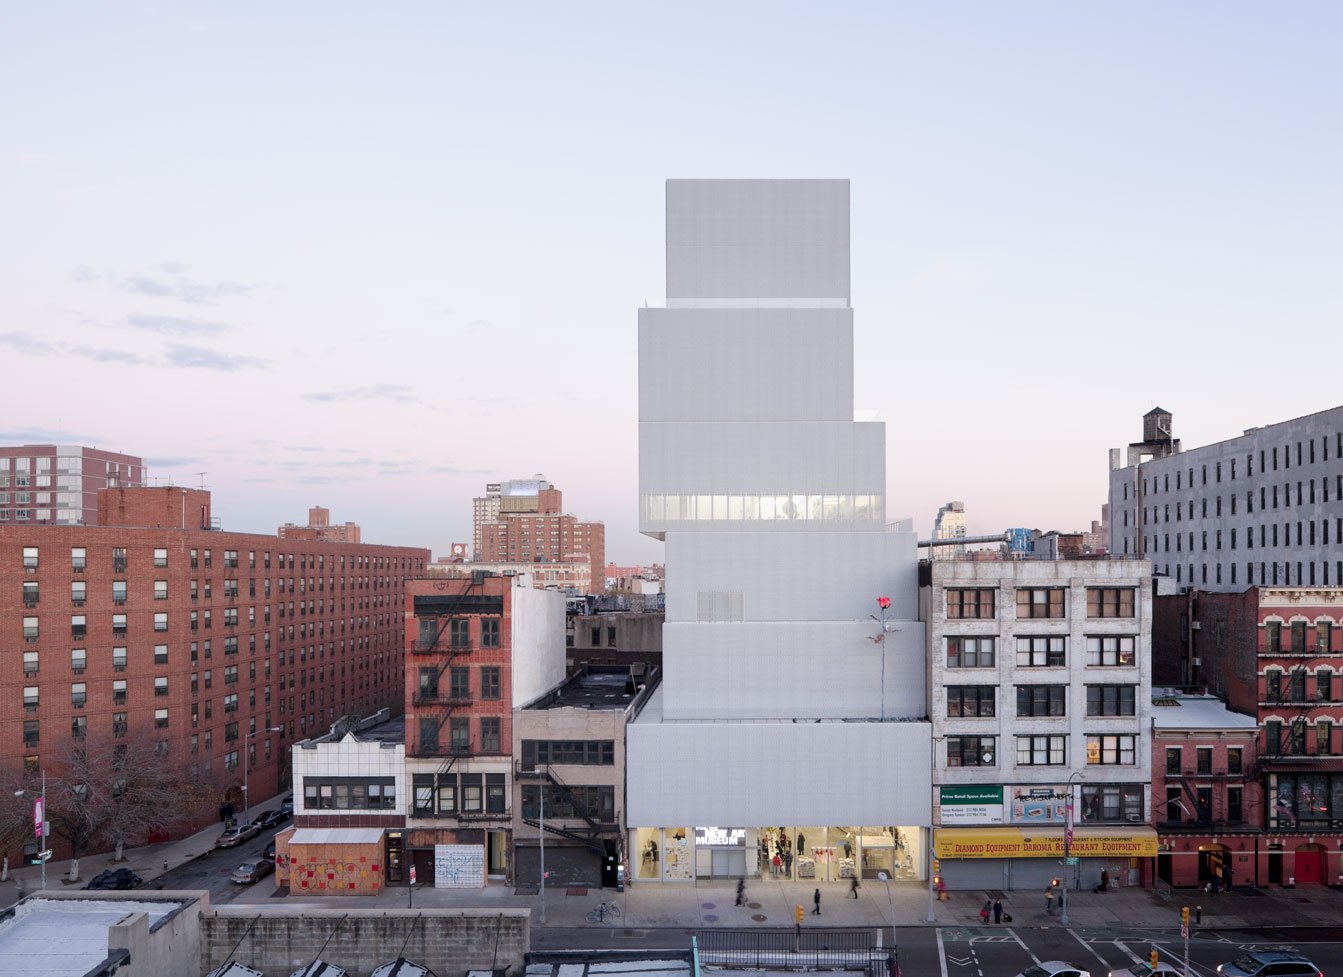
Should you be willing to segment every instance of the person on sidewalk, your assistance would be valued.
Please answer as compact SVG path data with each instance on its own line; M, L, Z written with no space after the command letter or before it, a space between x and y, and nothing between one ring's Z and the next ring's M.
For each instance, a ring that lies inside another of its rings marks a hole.
M1108 869L1103 869L1100 876L1100 893L1104 894L1108 892L1109 880L1109 876Z
M821 894L819 888L816 888L813 895L814 904L813 915L821 915Z
M995 899L992 904L993 918L994 924L1001 924L1003 915L1003 907L1000 900Z
M1052 915L1053 909L1054 895L1055 895L1053 886L1049 885L1046 889L1046 910L1047 914Z
M981 922L987 924L989 920L992 908L992 900L987 900L979 912L979 915Z
M739 879L736 891L736 901L735 905L739 907L744 905L745 899L745 886L744 879Z
M858 895L859 883L858 877L855 874L851 879L850 889L853 897L856 901L859 897Z

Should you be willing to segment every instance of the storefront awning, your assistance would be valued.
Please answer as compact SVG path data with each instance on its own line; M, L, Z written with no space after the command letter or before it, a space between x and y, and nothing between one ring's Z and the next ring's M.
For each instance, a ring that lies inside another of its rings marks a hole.
M1047 828L986 827L982 828L937 828L934 834L934 851L938 858L979 858L1064 857L1063 827ZM1079 857L1151 857L1158 853L1158 835L1151 826L1109 827L1079 827L1074 829L1069 855Z
M380 828L297 828L289 840L289 845L342 844L375 844L381 841L384 831Z

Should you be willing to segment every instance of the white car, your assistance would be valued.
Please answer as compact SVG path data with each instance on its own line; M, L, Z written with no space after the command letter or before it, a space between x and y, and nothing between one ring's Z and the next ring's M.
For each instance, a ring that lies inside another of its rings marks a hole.
M1023 970L1017 977L1091 977L1090 972L1064 961L1046 961Z
M1154 970L1147 962L1138 962L1126 968L1116 969L1109 972L1109 977L1183 977L1184 973L1183 968L1162 960Z

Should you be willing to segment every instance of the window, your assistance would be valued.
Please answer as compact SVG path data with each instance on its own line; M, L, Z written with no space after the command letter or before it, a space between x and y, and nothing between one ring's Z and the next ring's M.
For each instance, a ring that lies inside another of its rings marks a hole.
M485 778L485 808L487 813L507 813L507 806L506 775L501 773L496 774L486 773Z
M155 710L154 716L156 728L168 728L168 709L164 708L159 708Z
M167 567L168 563L168 552L166 548L155 548L153 552L153 563L154 567L159 568Z
M23 675L29 676L38 674L39 666L39 656L37 651L25 651L23 654Z
M302 777L303 811L328 810L379 810L394 809L396 805L395 782L393 778L354 777ZM418 798L421 779L425 778L424 784L430 791L424 799L431 804L433 775L414 775L417 798L416 811L420 810ZM423 809L427 812L432 808L427 806Z
M554 764L587 765L614 765L614 740L575 741L571 740L523 740L521 749L522 769L533 770L538 766Z
M112 616L112 627L114 635L125 636L127 629L127 615L123 613L114 613Z
M71 723L71 737L74 739L81 739L85 737L87 732L87 717L83 716L77 716L72 718Z
M991 717L995 715L997 686L948 686L946 690L947 696L947 717Z
M433 754L439 750L439 723L438 719L421 717L418 722L418 752L422 754ZM281 706L282 712L284 703L281 699Z
M992 589L958 589L946 589L947 615L948 619L991 619L995 617L995 599L996 591Z
M127 680L121 679L113 680L112 687L112 693L113 703L119 705L125 704L127 700Z
M1063 618L1065 614L1065 605L1066 591L1062 588L1043 588L1027 589L1023 588L1016 591L1017 618Z
M1332 752L1331 747L1332 723L1327 718L1316 723L1316 755L1327 756Z
M86 600L87 594L87 586L85 582L81 580L71 582L71 599L74 606L83 606ZM37 596L36 586L34 583L33 602L36 603ZM27 596L27 585L25 582L25 604Z
M113 581L112 586L112 598L114 605L124 605L127 600L127 585L125 581Z
M1227 750L1227 773L1230 775L1238 775L1243 773L1243 750L1239 747L1229 747Z
M1018 717L1056 717L1066 715L1066 706L1067 686L1057 685L1018 685L1016 689Z
M83 640L87 633L87 626L86 615L72 615L70 619L72 640Z
M480 669L481 695L482 700L498 700L501 696L501 669L497 666L485 666Z
M1266 644L1266 650L1268 654L1278 654L1282 652L1281 641L1281 622L1269 621L1264 624Z
M1017 764L1022 766L1045 765L1064 765L1066 761L1066 753L1067 737L1063 735L1053 735L1049 736L1017 736Z
M86 566L87 559L86 552L86 548L80 547L71 547L71 567L74 572L83 572Z
M23 635L26 642L37 642L39 635L39 620L37 616L23 617Z
M454 666L449 669L450 687L450 698L457 700L466 700L470 697L469 668L465 667Z
M25 720L23 726L24 745L28 747L36 746L39 741L39 720Z
M1196 750L1196 772L1200 775L1212 775L1212 758L1213 752L1211 747L1198 747Z
M165 676L157 676L154 680L154 692L155 696L168 696L168 678Z
M87 663L87 657L86 650L81 648L71 649L71 666L73 671L78 674L85 670Z
M454 648L465 648L469 647L469 620L465 619L452 619L450 622L450 645Z
M168 580L154 580L154 600L168 600Z
M1087 591L1088 601L1088 618L1131 618L1135 616L1135 588L1111 588L1089 587Z
M112 549L112 561L114 571L124 571L127 567L126 548L118 547Z
M1017 667L1066 667L1066 637L1035 636L1025 637L1018 636L1016 640Z
M1327 667L1323 667L1316 671L1316 700L1322 702L1327 702L1332 700L1332 688L1333 672Z
M124 671L127 663L127 649L124 647L113 647L112 652L112 664L115 671Z
M1119 821L1137 823L1143 821L1143 786L1134 784L1117 785L1082 785L1082 807L1081 812L1083 821Z
M1182 748L1178 747L1167 747L1165 753L1166 758L1165 771L1169 774L1178 774L1182 773Z
M1243 788L1239 786L1228 786L1226 796L1226 819L1228 823L1238 824L1243 822L1244 818L1243 799Z
M946 667L951 668L993 667L995 663L994 646L995 639L991 637L970 637L959 636L947 638L947 654Z
M480 722L480 750L484 753L499 753L501 749L501 723L499 717L481 717Z
M1136 638L1132 636L1087 636L1087 666L1126 667L1135 665L1136 661L1135 646Z
M1087 685L1087 715L1095 717L1112 716L1136 716L1136 687L1128 685Z
M34 546L24 546L22 553L23 567L27 570L37 570L39 562L39 548Z
M460 776L461 806L463 813L477 813L483 810L482 778L480 774L465 773Z
M450 752L457 754L470 753L470 734L469 719L464 717L455 717L450 719Z
M1129 734L1119 735L1087 735L1087 764L1092 765L1134 765L1136 755L1136 736Z
M481 646L485 648L496 648L500 646L500 619L495 617L486 617L480 619L481 635Z
M39 585L38 581L25 581L22 585L22 594L24 606L29 608L36 607L39 602ZM72 587L72 596L73 594L73 585ZM82 599L80 603L82 606Z
M23 688L23 703L26 712L36 712L40 703L40 691L38 686L28 686Z
M154 631L159 632L166 632L168 629L168 614L165 612L158 612L154 614Z

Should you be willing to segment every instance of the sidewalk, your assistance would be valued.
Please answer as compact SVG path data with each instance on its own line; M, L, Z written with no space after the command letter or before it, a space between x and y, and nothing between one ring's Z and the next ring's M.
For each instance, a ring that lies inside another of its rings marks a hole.
M83 855L79 861L79 881L67 883L70 864L68 859L50 861L46 867L47 889L55 891L78 890L105 869L129 868L143 879L145 889L152 888L155 882L164 872L181 866L212 849L223 828L217 821L187 837L166 842L124 849L124 861L113 862L113 851ZM40 892L41 867L36 864L11 868L9 881L0 882L0 907L7 907L16 901L18 896L18 880L22 880L25 896ZM287 791L253 806L245 813L248 820L265 810L277 808ZM240 822L245 815L238 814Z

